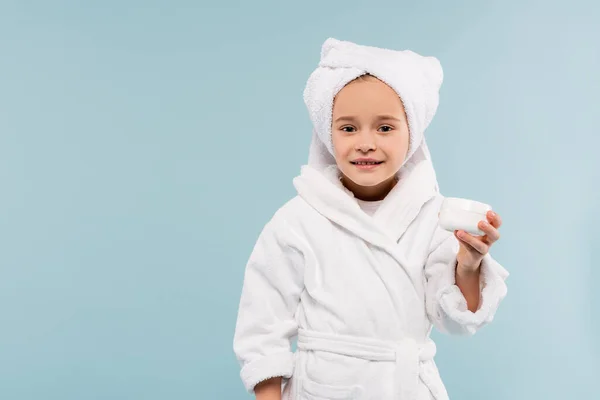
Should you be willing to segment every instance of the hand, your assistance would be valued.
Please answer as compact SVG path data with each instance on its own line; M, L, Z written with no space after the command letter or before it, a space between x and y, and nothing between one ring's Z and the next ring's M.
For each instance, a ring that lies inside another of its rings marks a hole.
M457 256L458 266L462 271L470 273L477 272L485 255L488 253L492 245L500 238L499 229L502 223L500 216L492 211L488 211L486 215L487 221L480 221L477 227L486 234L482 236L472 235L464 231L460 230L453 232L459 241L460 247Z

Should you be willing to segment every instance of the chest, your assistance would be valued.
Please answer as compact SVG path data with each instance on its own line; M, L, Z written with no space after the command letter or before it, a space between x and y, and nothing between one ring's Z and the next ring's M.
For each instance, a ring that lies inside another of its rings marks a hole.
M346 299L355 298L359 301L368 297L373 297L373 292L389 293L391 291L399 291L405 293L414 293L416 285L417 292L421 292L424 277L423 269L427 259L432 232L427 223L419 223L423 220L415 219L398 240L391 236L386 237L385 246L369 241L344 227L320 217L319 221L313 221L306 237L312 252L310 256L305 258L305 287L315 293L327 293L340 296Z

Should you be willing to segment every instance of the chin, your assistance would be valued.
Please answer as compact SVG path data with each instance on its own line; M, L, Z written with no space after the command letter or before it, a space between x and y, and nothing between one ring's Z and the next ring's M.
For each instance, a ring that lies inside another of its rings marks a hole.
M373 187L378 185L384 182L388 179L387 175L373 174L372 176L368 176L362 175L353 174L351 175L347 175L348 178L357 185L365 187Z

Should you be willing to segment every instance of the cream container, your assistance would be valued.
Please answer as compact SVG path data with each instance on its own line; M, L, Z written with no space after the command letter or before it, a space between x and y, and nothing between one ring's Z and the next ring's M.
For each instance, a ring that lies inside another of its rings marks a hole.
M460 198L451 198L449 197L444 199L439 216L439 223L442 228L453 233L456 230L463 230L471 234L482 236L486 234L478 228L479 221L487 221L486 213L492 209L490 205L472 200Z

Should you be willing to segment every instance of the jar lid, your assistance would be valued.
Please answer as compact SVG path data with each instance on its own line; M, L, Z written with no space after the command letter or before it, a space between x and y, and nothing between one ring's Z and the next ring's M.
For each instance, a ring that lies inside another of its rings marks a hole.
M449 197L445 198L443 203L442 208L449 208L460 209L466 211L478 213L485 214L493 208L490 205L472 200L461 198L457 198Z

